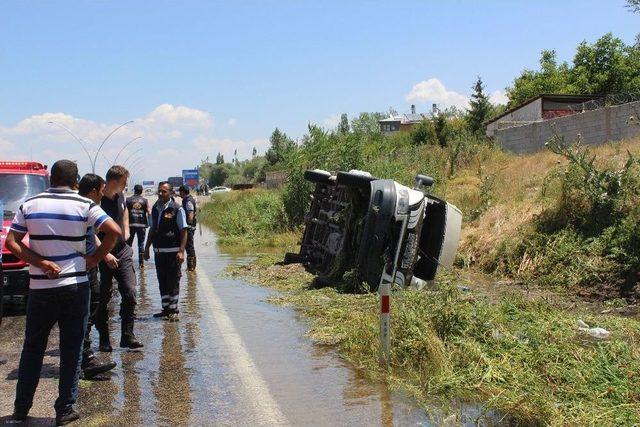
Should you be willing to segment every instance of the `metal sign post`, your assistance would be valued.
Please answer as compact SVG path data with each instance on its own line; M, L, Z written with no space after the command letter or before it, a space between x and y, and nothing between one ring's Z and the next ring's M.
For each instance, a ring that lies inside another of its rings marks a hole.
M380 297L380 362L386 366L390 363L390 299L392 286L396 281L397 266L404 237L407 228L408 220L407 214L402 216L398 215L396 216L402 218L402 224L397 243L395 255L392 264L388 264L382 271L381 278L378 289Z
M390 360L390 304L391 284L385 281L379 285L380 303L380 362L385 365L388 365Z

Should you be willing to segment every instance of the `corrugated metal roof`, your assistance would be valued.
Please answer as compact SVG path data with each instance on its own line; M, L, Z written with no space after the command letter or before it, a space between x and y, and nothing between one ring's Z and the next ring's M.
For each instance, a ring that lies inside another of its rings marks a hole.
M422 114L412 113L404 114L392 116L378 121L380 123L399 122L403 124L414 123L419 123L426 117Z

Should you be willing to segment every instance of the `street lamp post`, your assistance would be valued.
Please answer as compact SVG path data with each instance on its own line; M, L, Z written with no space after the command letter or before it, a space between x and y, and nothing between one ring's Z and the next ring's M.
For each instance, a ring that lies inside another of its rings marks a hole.
M143 137L140 136L136 137L131 140L124 145L117 154L115 158L112 163L113 166L117 161L120 155L126 147L138 140L143 139L141 138Z
M82 139L79 138L65 126L57 122L53 121L49 121L48 123L50 124L54 124L58 126L64 130L69 134L80 144L84 151L87 155L91 166L93 171L95 171L95 167L91 156L88 150L82 140Z
M141 151L142 151L142 148L139 148L131 153L122 163L123 166L126 166L127 162L135 155Z

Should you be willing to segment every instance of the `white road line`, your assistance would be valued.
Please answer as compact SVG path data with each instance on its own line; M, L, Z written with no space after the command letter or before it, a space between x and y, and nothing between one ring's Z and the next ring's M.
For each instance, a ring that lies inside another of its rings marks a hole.
M247 350L231 319L227 313L211 282L207 277L206 272L198 268L198 273L197 281L211 309L211 313L225 343L235 357L229 362L241 380L247 398L245 402L252 404L259 419L270 425L288 425L286 418L273 397L270 393L268 387Z

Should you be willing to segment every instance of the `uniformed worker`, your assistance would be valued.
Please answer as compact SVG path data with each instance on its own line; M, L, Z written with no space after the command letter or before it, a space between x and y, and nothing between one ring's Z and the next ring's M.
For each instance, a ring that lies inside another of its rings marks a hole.
M170 197L173 192L172 185L165 181L158 184L158 200L154 205L151 213L150 228L147 238L144 254L146 261L150 258L149 251L152 244L154 248L154 257L162 304L162 311L153 315L157 318L162 317L171 321L178 321L178 307L179 285L181 274L181 265L184 260L184 254L187 241L187 223L184 209Z
M182 200L182 206L186 214L187 224L187 243L186 247L187 261L187 271L194 271L196 267L196 257L194 243L194 237L197 219L196 218L196 211L197 207L196 200L191 196L189 187L182 185L179 189L179 193Z
M150 213L150 207L147 199L142 196L143 187L139 184L134 185L134 195L127 198L126 201L127 209L129 213L129 227L130 231L127 243L131 248L135 237L137 241L139 263L140 267L144 265L144 249L146 229L148 226L148 217Z

